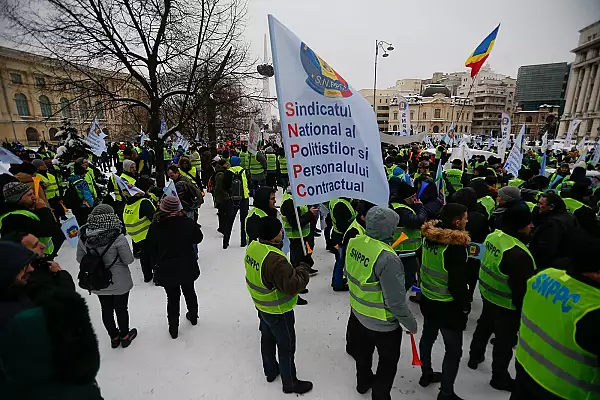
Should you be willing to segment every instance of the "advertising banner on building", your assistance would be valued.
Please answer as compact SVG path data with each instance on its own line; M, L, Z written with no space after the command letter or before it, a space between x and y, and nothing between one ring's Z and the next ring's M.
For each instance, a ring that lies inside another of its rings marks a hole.
M339 197L362 199L383 206L388 204L389 190L380 148L380 137L374 112L368 102L324 60L305 43L270 14L269 27L284 147L287 160L292 195L296 206L321 203Z
M400 120L399 129L394 135L402 136L406 136L411 134L411 125L409 105L408 101L403 96L399 96L397 100L398 104L399 122Z

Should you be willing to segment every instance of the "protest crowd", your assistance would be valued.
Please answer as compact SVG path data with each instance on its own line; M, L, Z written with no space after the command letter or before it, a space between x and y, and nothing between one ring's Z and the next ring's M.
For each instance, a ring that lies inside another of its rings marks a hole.
M593 151L579 164L577 151L527 150L517 177L507 173L501 156L475 156L453 159L445 136L431 152L420 142L399 146L381 144L390 195L388 208L349 198L336 198L327 203L296 207L289 188L286 154L276 143L264 143L252 153L243 142L224 142L214 156L206 146L172 147L167 143L162 157L157 157L150 144L113 143L99 156L88 153L85 144L58 147L44 143L35 152L16 143L4 145L17 159L0 178L0 386L3 398L102 399L95 378L101 363L95 334L109 334L111 347L129 348L139 331L129 325L129 297L133 284L130 267L139 258L145 283L164 287L168 333L174 339L178 338L180 299L183 294L187 311L184 318L192 325L198 324L198 300L194 285L199 276L198 254L203 238L197 215L215 206L224 251L231 245L245 247L246 286L258 312L263 370L268 383L281 376L283 392L301 394L311 391L313 383L297 378L294 361L295 349L294 306L310 304L304 297L311 277L318 273L311 254L324 235L326 249L332 253L330 265L319 265L322 274L331 267L331 287L334 292L348 292L350 309L346 335L346 351L356 362L356 390L362 394L372 391L372 399L390 399L403 338L420 332L421 387L440 383L439 399L462 399L454 390L464 343L470 347L468 368L475 370L484 361L487 344L493 347L491 388L512 393L510 399L591 399L600 397L600 342L595 331L600 323L600 266L589 253L600 245L598 175L585 176L599 169ZM79 227L76 256L81 271L73 277L53 260L69 236L65 225ZM75 290L76 285L98 297L105 333L92 325L85 300ZM484 302L472 339L463 335L473 301ZM432 365L432 347L441 332L445 353L442 365ZM163 159L167 188L157 188L155 166ZM418 302L424 323L419 327L406 302ZM230 237L239 213L240 238ZM515 352L516 377L508 372ZM375 373L372 366L375 348L379 356ZM542 159L552 174L540 173ZM283 190L282 204L276 204L276 192ZM204 204L209 192L213 204Z

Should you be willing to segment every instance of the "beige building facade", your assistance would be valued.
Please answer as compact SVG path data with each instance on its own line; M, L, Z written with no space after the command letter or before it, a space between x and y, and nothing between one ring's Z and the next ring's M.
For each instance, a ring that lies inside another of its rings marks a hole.
M18 141L26 145L36 145L43 140L53 142L65 117L81 132L86 132L94 118L98 119L102 128L112 141L124 136L129 137L139 133L139 121L127 110L122 107L112 109L106 106L100 97L87 97L77 88L69 87L63 83L66 79L60 77L58 70L51 59L30 53L4 47L0 47L0 141ZM115 85L115 91L121 92L128 97L141 98L140 93L134 88Z
M575 60L571 65L564 113L560 121L558 137L564 137L572 120L577 119L582 121L576 132L578 138L586 136L591 139L599 136L600 128L600 21L581 29L577 47L571 51L575 54Z

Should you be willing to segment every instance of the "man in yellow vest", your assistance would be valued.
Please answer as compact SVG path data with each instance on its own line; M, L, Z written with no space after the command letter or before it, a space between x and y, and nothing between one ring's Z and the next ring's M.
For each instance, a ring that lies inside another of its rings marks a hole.
M495 335L492 364L492 378L489 385L498 390L512 391L515 382L510 376L508 369L517 340L522 303L524 298L528 279L535 273L536 263L526 246L532 226L530 209L524 202L519 202L508 208L504 213L502 227L489 234L484 243L486 248L479 275L479 287L483 303L483 309L471 342L469 368L476 369L484 359L486 348L492 334Z
M453 159L452 162L451 168L444 171L444 175L450 183L455 191L462 189L465 185L466 181L466 174L463 173L462 166L462 161L459 159Z
M55 216L57 219L66 220L65 210L61 203L61 195L57 177L49 171L44 161L37 159L33 159L32 164L37 167L37 176L40 176L42 186L49 204L52 208Z
M421 202L416 196L416 190L405 182L400 180L397 184L395 193L392 193L390 207L396 212L399 217L399 222L390 245L404 233L409 237L394 249L401 259L404 266L405 290L407 291L416 283L416 276L419 265L416 252L421 248L422 241L420 229L427 219L427 211Z
M348 324L348 333L351 338L351 354L356 362L357 390L361 395L372 389L372 399L390 399L390 393L397 370L404 327L411 333L417 333L417 324L407 305L404 287L403 267L400 259L389 245L398 222L398 216L391 209L375 206L366 213L366 232L349 240L345 255L345 261L351 309L351 315ZM376 374L372 372L373 354L376 347L379 358Z
M281 223L276 217L268 216L260 220L259 239L251 242L246 250L244 262L246 273L246 280L247 288L257 310L260 323L261 339L261 350L264 372L267 382L272 382L281 374L282 388L284 393L304 394L312 390L313 384L308 381L302 381L297 378L294 359L296 346L295 321L293 310L297 303L298 293L304 289L309 281L309 266L303 262L294 268L281 250L283 232ZM275 356L277 350L278 361Z
M266 183L266 177L267 161L265 155L259 150L256 154L249 154L249 169L252 189L253 193L261 186L264 186Z
M289 181L287 162L284 149L281 149L277 159L278 170L279 182L279 186L283 188L287 188Z
M229 205L229 209L226 214L227 218L223 233L224 237L223 247L227 248L235 219L239 211L240 219L240 246L243 247L247 246L245 227L245 223L249 210L249 187L245 168L240 166L240 158L233 155L230 159L230 166L224 176L224 186L229 193L230 200Z
M421 280L421 293L420 308L424 318L423 329L419 345L422 364L422 375L418 383L423 387L435 382L442 382L437 400L461 400L454 391L454 383L458 373L462 350L463 332L466 328L470 306L470 293L468 289L468 258L467 245L472 241L465 229L468 220L467 207L456 203L448 203L441 210L439 220L428 221L423 225L422 232L424 238L422 250L422 260L420 272ZM433 370L431 357L433 345L441 331L445 348L444 360L441 374Z
M343 251L341 247L343 236L356 217L357 213L351 203L351 199L345 198L336 198L329 201L329 214L331 218L332 224L331 241L332 245L337 246L336 260L333 270L331 287L337 292L348 291L348 286L343 277L344 264Z
M144 282L149 283L153 277L152 265L151 261L144 253L144 243L155 212L155 208L151 200L142 193L131 196L127 196L123 214L123 222L128 235L131 237L133 245L133 253L136 258L140 258L142 271L144 278ZM148 183L144 189L148 190L150 185ZM144 180L148 180L148 178L141 178L140 181Z
M598 338L598 328L600 324L600 263L590 260L591 249L600 249L600 239L591 237L584 232L577 232L572 238L573 254L566 271L550 268L543 270L528 280L522 307L518 344L516 350L516 376L515 387L510 400L548 400L552 399L589 400L600 398L600 348Z
M267 163L266 174L266 184L272 187L277 188L277 156L273 150L265 154L266 159Z
M44 253L48 255L55 255L58 249L54 247L53 240L60 232L51 209L47 207L46 203L38 199L30 188L25 184L18 182L7 182L3 188L3 193L4 201L0 206L0 236L8 234L12 232L20 232L29 233L39 238L40 242L45 245Z

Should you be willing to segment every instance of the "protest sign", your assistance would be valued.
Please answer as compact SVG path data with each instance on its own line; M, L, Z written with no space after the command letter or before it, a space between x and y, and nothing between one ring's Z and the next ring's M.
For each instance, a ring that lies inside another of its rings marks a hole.
M575 119L573 119L570 123L567 134L564 140L563 147L563 148L568 149L572 148L571 147L571 143L574 132L576 131L581 122L581 120Z
M250 125L248 137L248 151L252 154L256 154L258 150L258 146L260 138L260 133L258 125L255 122L253 118L250 122Z
M76 247L78 242L79 232L80 228L75 217L71 217L65 221L61 225L61 230L65 236L66 240L70 247Z
M94 119L91 125L87 135L84 141L90 148L92 153L97 156L101 156L103 152L107 151L106 143L104 138L108 136L101 131L100 125L97 119Z
M1 146L0 147L0 162L8 164L21 164L23 161L9 150Z
M374 111L366 100L339 74L307 45L271 15L269 15L269 26L284 147L288 164L292 196L296 206L321 203L337 197L347 197L369 201L375 204L388 206L389 190L380 149L380 137Z
M126 181L120 177L115 174L113 174L114 178L117 183L118 186L121 191L126 191L131 196L140 193L144 194L144 191L132 185L131 185Z
M499 142L497 152L501 159L504 160L510 134L511 121L509 115L503 111L501 119L501 130L502 136Z
M520 169L521 169L523 157L522 144L525 132L525 124L523 124L519 134L506 160L504 168L511 174L516 178Z

